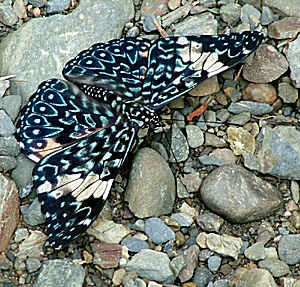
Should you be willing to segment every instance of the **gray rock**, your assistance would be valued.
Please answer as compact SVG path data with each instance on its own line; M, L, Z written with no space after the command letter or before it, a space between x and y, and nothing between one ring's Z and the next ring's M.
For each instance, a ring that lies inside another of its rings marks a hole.
M187 266L180 272L179 277L181 283L185 282L191 279L194 273L194 271L197 266L200 249L199 248L196 244L192 244L188 249L184 250L183 254L185 261L187 264Z
M170 267L173 272L176 278L182 270L187 266L187 264L183 255L178 255L180 256L176 256L170 263Z
M274 287L278 287L269 271L262 269L256 268L252 268L244 273L239 279L237 283L236 282L236 287L248 287L259 286Z
M10 81L8 80L4 80L0 81L0 98L2 98L6 91L10 86Z
M293 81L294 85L296 88L300 88L300 70L299 66L300 58L300 36L298 36L297 39L289 43L288 48L286 54L286 56L288 60L290 69L291 69L291 80Z
M298 263L300 263L300 234L292 234L290 235L286 235L282 236L279 242L278 247L278 253L280 260L281 260L290 265L294 265Z
M181 36L186 35L184 36L193 35L202 35L206 34L209 35L213 35L217 34L217 29L218 25L217 20L214 18L213 14L207 12L207 13L198 14L198 15L189 16L185 19L179 23L174 25L175 27L175 31L174 36Z
M16 140L14 136L10 136L8 137L0 137L0 155L16 156L20 153L20 149L18 141Z
M270 8L266 6L263 6L262 9L262 13L260 21L262 25L268 25L274 21L278 20L278 16L274 14Z
M0 22L4 24L4 25L11 26L15 25L18 21L18 17L12 8L8 3L0 3Z
M224 223L224 221L222 218L215 214L211 213L205 213L198 216L197 216L196 220L201 229L208 232L219 232Z
M143 148L138 151L134 158L125 195L125 200L128 201L130 210L138 217L143 218L153 216L158 216L170 213L173 208L175 197L175 182L174 177L168 165L159 153L149 148Z
M220 12L222 20L230 25L231 25L238 22L240 17L241 10L241 6L239 4L233 3L227 3L229 4L222 5L220 9Z
M43 214L41 210L41 206L39 201L37 197L34 200L26 210L23 214L23 218L25 222L31 226L34 226L39 225L45 223L45 219Z
M282 99L284 103L295 103L298 99L298 90L293 87L290 83L286 82L283 82L278 84L278 96Z
M127 246L129 251L132 252L138 253L139 252L143 249L149 249L149 246L147 242L143 240L136 238L126 238L122 240L121 243L122 246Z
M155 16L157 17L153 16L155 15L149 14L148 13L144 15L143 30L146 32L152 32L157 30L156 25L155 27L154 23L155 18L159 25L161 25L161 17L159 16Z
M289 0L262 0L262 4L271 8L278 10L284 14L288 16L294 16L299 17L300 13L300 1L298 0L291 1Z
M3 97L5 98L0 99L0 109L4 109L11 119L13 121L17 118L21 105L21 101L22 101L21 97L18 95L12 95L8 96Z
M247 170L237 165L226 165L216 169L210 174L206 178L203 182L200 191L203 202L214 212L224 217L228 220L235 223L243 223L261 219L278 209L282 202L281 195L272 185L262 180Z
M229 287L233 285L231 281L226 279L218 279L220 280L216 280L213 285L213 287Z
M167 161L169 157L167 152L163 144L158 142L154 142L156 141L152 142L151 143L151 148L155 150L160 153L161 156Z
M261 14L258 10L251 5L247 4L246 4L242 7L241 12L241 20L243 23L247 23L250 24L251 30L258 26L260 20Z
M208 267L211 272L215 274L219 270L221 263L221 258L218 256L212 256L208 258Z
M184 161L188 158L189 152L189 147L186 139L184 135L177 124L172 124L172 129L171 148L173 152L170 155L170 162L179 162Z
M205 135L205 144L209 146L212 146L220 148L221 147L226 147L227 145L226 141L222 138L220 138L212 133L206 132Z
M17 165L17 161L14 157L10 156L0 156L0 172L2 172L7 173L5 172L15 169Z
M192 7L189 2L188 4L180 7L174 11L171 12L167 14L162 17L162 24L164 28L166 28L178 22L186 17L189 13Z
M195 270L192 280L194 284L198 287L204 287L208 286L209 282L211 282L214 280L214 276L213 275L209 269L203 266L201 267L197 267Z
M173 213L170 218L174 221L178 223L181 227L187 227L191 226L193 222L193 218L189 215L184 213Z
M179 178L176 178L176 188L177 196L180 198L186 198L190 196L190 195L187 189Z
M167 2L168 4L169 0L162 0L158 1L148 0L144 0L143 2L142 0L141 11L142 15L146 14L144 13L149 13L155 15L159 15L161 16L167 13L168 9Z
M47 13L51 14L54 13L59 13L69 8L70 6L70 1L68 0L48 0L46 4L46 9Z
M228 164L232 164L236 162L236 158L232 151L229 149L223 148L225 149L217 149L212 152L207 156L205 155L201 156L198 158L201 164L206 165L213 165L220 166Z
M135 26L131 28L127 31L126 36L127 37L138 37L140 33L139 28L136 26Z
M175 238L175 234L173 230L164 223L158 218L150 218L145 221L145 231L146 235L150 238L153 243L157 244L161 244L166 242L170 240L174 240Z
M258 242L254 244L247 248L244 252L245 255L248 259L256 261L261 260L266 258L266 252L264 246L262 242Z
M15 127L12 122L10 118L6 113L4 110L0 110L0 136L2 136L6 137L11 135L15 133Z
M186 126L187 138L190 148L197 148L201 146L204 142L204 136L202 131L198 126L194 125L188 125Z
M251 119L251 115L250 112L242 112L235 115L230 116L227 121L228 124L235 124L243 126L244 125Z
M29 273L32 273L36 271L41 267L41 263L38 259L34 258L28 258L26 261L26 267Z
M273 107L265 103L261 103L249 101L241 101L237 102L232 102L228 108L229 112L236 114L239 114L244 112L248 112L253 115L263 115L267 113L269 113L273 111Z
M259 262L258 265L261 268L268 270L273 276L274 277L281 277L286 275L290 273L290 271L289 267L285 262L272 258L266 258L266 259Z
M275 22L268 26L268 36L271 38L280 39L293 38L297 36L297 35L300 31L300 18L296 17L285 17L280 20Z
M143 231L144 233L145 228L145 224L143 220L141 219L139 219L133 224L132 229L134 229L139 231Z
M258 159L256 155L250 153L244 152L242 154L244 161L244 166L251 170L258 171L259 171L260 166L259 165Z
M300 140L300 132L295 129L297 128L290 126L280 126L273 128L273 129L267 126L262 132L260 138L260 142L257 151L257 155L260 167L260 171L263 173L267 173L277 177L298 180L300 179L300 148L299 144Z
M67 15L54 15L50 17L40 17L28 22L17 30L2 39L0 46L0 74L5 75L16 74L19 79L30 79L30 81L20 83L16 82L11 84L11 93L21 95L23 100L23 104L26 103L31 94L35 91L39 83L47 79L55 77L62 78L61 72L66 63L84 49L86 49L96 42L104 42L114 38L120 38L125 23L134 17L134 9L132 1L128 0L121 1L115 0L87 0L79 4L79 5L73 12Z
M125 268L128 271L136 271L139 277L145 278L156 281L162 283L174 283L175 277L170 267L170 261L167 254L147 249L142 249L138 254L134 255L128 263Z
M30 4L31 4L35 7L40 7L44 6L47 2L47 0L28 0Z
M277 79L288 70L288 63L285 57L274 48L273 46L265 44L261 44L257 49L253 61L250 63L246 63L243 70L243 75L246 80L257 83L266 83L271 82Z
M36 281L33 287L54 287L52 286L61 287L66 287L64 286L73 287L82 287L84 281L85 275L84 268L80 265L69 261L65 259L58 259L52 260L44 261Z
M29 235L28 230L25 228L18 228L15 233L14 238L14 240L16 243L20 243L22 240L26 239Z

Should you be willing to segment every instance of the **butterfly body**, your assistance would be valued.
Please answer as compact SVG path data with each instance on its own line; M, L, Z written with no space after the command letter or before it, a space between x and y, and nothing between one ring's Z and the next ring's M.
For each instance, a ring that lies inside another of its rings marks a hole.
M52 246L58 249L67 245L85 231L97 217L102 208L111 188L113 181L130 150L139 129L147 126L160 127L160 117L157 115L161 108L174 99L184 94L206 79L229 68L241 61L257 48L262 39L261 33L253 32L218 36L198 36L166 38L153 41L133 38L123 39L97 44L82 52L66 64L62 74L69 82L55 79L51 79L42 83L22 111L20 120L17 125L17 137L25 154L37 163L33 173L33 181L48 224L48 240Z

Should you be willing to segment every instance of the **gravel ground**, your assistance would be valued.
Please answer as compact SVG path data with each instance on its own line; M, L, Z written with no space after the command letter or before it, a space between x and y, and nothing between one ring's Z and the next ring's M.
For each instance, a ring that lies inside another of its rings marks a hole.
M0 287L33 286L37 287L64 286L135 286L236 287L271 286L300 287L300 219L299 196L300 172L300 99L298 93L300 85L300 0L294 0L201 0L197 1L179 0L104 0L16 0L0 1L0 253ZM35 165L22 154L14 135L19 112L42 80L61 76L61 70L65 63L80 51L95 43L122 37L144 37L155 40L161 36L153 24L154 18L170 36L211 34L257 30L264 34L264 41L255 54L240 65L208 80L185 96L170 103L164 117L167 126L164 132L143 134L116 179L107 202L99 217L88 232L64 250L55 251L46 244L45 221L32 186L31 173ZM208 108L198 120L189 123L185 117L209 100Z

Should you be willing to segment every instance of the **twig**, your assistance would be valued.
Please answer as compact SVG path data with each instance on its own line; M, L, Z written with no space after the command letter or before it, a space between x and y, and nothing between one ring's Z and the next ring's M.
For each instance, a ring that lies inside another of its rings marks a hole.
M154 18L153 22L158 31L161 35L161 36L165 38L165 37L169 37L168 33L164 30L155 18Z
M8 75L6 76L0 77L0 81L8 80L14 77L16 77L16 75Z

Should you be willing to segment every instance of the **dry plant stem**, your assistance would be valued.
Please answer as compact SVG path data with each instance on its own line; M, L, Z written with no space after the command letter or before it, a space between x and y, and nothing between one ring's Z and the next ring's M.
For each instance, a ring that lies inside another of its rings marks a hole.
M165 37L169 37L169 35L167 33L161 26L155 18L154 18L153 22L154 24L161 36L165 38Z

